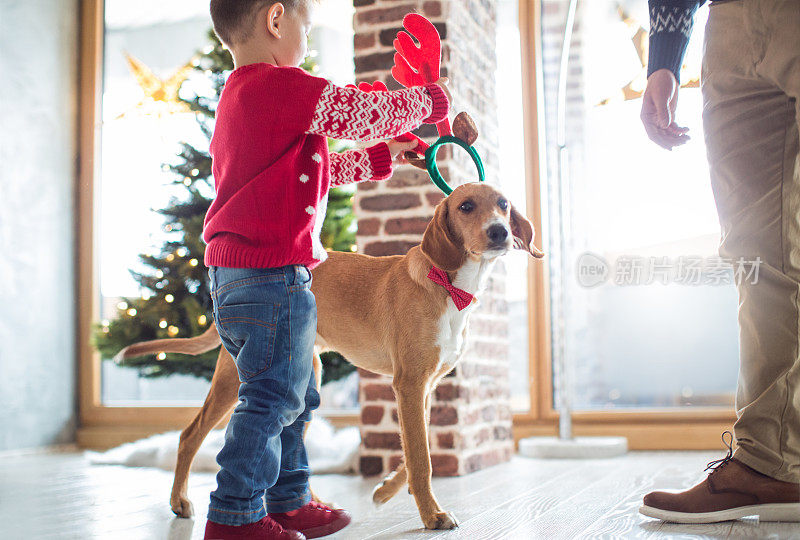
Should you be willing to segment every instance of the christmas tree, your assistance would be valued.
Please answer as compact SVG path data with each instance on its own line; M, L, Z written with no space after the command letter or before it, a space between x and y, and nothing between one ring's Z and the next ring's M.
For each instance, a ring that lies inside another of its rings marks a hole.
M193 337L207 330L213 319L207 268L203 265L205 245L201 237L204 218L213 198L213 179L211 175L211 158L207 152L183 142L175 163L165 165L164 169L174 174L173 184L185 191L183 197L172 197L168 206L156 211L164 217L164 230L168 237L157 254L139 254L140 260L148 271L131 273L144 292L138 298L121 298L117 306L117 318L95 324L93 343L104 359L112 358L119 350L135 342L166 338ZM192 62L194 76L207 78L209 91L202 95L196 93L180 98L194 111L201 129L209 140L213 131L215 108L228 74L233 68L233 59L211 30L208 35L211 42ZM211 380L218 353L216 349L202 355L193 356L170 353L143 356L125 360L121 365L137 369L143 377L160 377L175 374L188 374ZM322 244L330 250L355 251L355 239L352 189L334 188L329 193L328 208L321 235ZM323 382L334 380L351 372L354 368L336 353L329 352L322 355L324 370ZM310 56L301 67L312 73L318 68Z

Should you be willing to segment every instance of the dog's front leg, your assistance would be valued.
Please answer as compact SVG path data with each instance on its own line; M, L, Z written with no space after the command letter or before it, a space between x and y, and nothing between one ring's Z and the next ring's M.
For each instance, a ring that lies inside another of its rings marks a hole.
M373 502L379 505L385 503L393 497L407 481L407 472L404 460L401 460L397 468L391 472L384 479L373 491ZM430 425L430 419L432 396L432 388L436 386L433 384L425 393L425 421L426 430ZM410 485L408 489L409 494L413 494Z
M409 486L414 497L422 520L427 529L451 529L457 526L457 521L454 516L440 507L432 491L431 480L432 469L431 465L428 438L428 427L426 421L426 395L430 386L403 374L395 377L393 385L397 399L399 419Z

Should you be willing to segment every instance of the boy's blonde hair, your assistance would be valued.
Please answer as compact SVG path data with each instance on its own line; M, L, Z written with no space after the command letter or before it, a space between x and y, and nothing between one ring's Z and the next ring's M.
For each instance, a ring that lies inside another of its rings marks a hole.
M277 3L281 3L287 12L306 5L312 0L210 0L210 13L214 30L221 41L229 47L242 42L251 36L255 22L254 17L257 12L264 7Z

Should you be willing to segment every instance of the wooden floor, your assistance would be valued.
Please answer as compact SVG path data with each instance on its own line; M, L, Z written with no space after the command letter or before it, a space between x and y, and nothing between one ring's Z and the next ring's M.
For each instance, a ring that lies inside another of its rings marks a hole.
M382 508L372 507L370 493L377 480L350 476L333 475L313 477L312 486L320 496L351 511L354 523L331 539L424 539L640 538L800 538L800 524L764 523L750 520L698 526L667 524L642 517L636 512L643 494L655 488L677 489L688 487L701 477L705 464L718 455L692 452L638 453L614 459L585 461L515 459L510 463L458 478L435 479L434 488L441 505L456 514L461 526L453 531L423 531L413 500L404 490ZM71 453L0 456L0 538L5 540L50 538L67 539L163 539L178 540L202 538L209 493L216 486L213 473L193 474L189 490L197 515L194 520L174 518L168 504L172 474L155 469L89 465L80 453Z

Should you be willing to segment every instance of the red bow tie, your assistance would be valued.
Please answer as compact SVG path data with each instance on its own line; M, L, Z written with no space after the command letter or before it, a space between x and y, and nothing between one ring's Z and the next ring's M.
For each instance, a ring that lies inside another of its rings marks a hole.
M446 272L434 266L433 266L427 275L428 278L447 289L457 308L460 311L469 306L473 299L473 295L463 290L452 285Z

